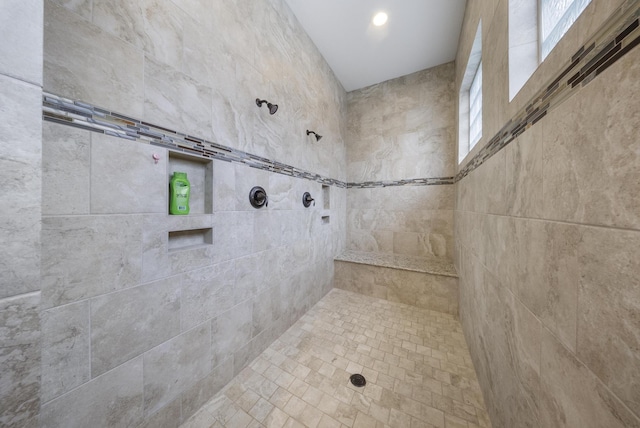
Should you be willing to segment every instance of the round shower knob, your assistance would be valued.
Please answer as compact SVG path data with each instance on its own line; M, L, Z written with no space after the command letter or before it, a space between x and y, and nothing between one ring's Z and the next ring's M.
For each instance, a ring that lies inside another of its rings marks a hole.
M305 192L303 195L302 200L303 206L307 208L311 205L312 201L315 207L315 201L311 196L309 192Z
M268 206L268 197L266 192L261 186L256 186L251 189L249 197L250 202L253 207L258 209L264 206Z

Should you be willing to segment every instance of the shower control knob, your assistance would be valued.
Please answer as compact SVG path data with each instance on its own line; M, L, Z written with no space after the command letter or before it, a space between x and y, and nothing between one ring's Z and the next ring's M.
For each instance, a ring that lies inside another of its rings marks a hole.
M313 201L313 203L314 207L315 205L315 201L311 196L309 192L305 192L303 195L302 200L304 207L309 207Z
M264 206L268 206L268 197L266 192L261 186L256 186L251 189L249 197L250 202L253 207L258 209Z

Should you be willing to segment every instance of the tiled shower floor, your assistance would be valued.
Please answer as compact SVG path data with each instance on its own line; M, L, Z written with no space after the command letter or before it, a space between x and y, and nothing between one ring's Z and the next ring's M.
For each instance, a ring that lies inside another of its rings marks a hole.
M181 428L308 427L408 428L427 427L491 427L460 324L453 316L334 289L277 340L195 415L183 424ZM362 372L368 382L364 388L358 388L350 384L349 375Z

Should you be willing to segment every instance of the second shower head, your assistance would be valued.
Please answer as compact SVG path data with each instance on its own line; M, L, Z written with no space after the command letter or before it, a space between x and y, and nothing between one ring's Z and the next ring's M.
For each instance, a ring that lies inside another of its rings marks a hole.
M306 133L307 135L314 134L316 141L319 141L322 137L322 136L313 131L307 130L306 129Z

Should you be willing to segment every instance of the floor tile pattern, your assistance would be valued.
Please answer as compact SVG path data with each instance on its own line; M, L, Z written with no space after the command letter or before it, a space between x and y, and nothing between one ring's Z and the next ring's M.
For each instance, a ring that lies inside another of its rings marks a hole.
M381 428L385 427L400 428L434 427L445 428L490 428L490 424L459 321L450 315L334 289L267 349L194 416L183 424L182 428L310 427L315 428ZM362 373L367 381L366 387L358 388L348 382L352 373Z

